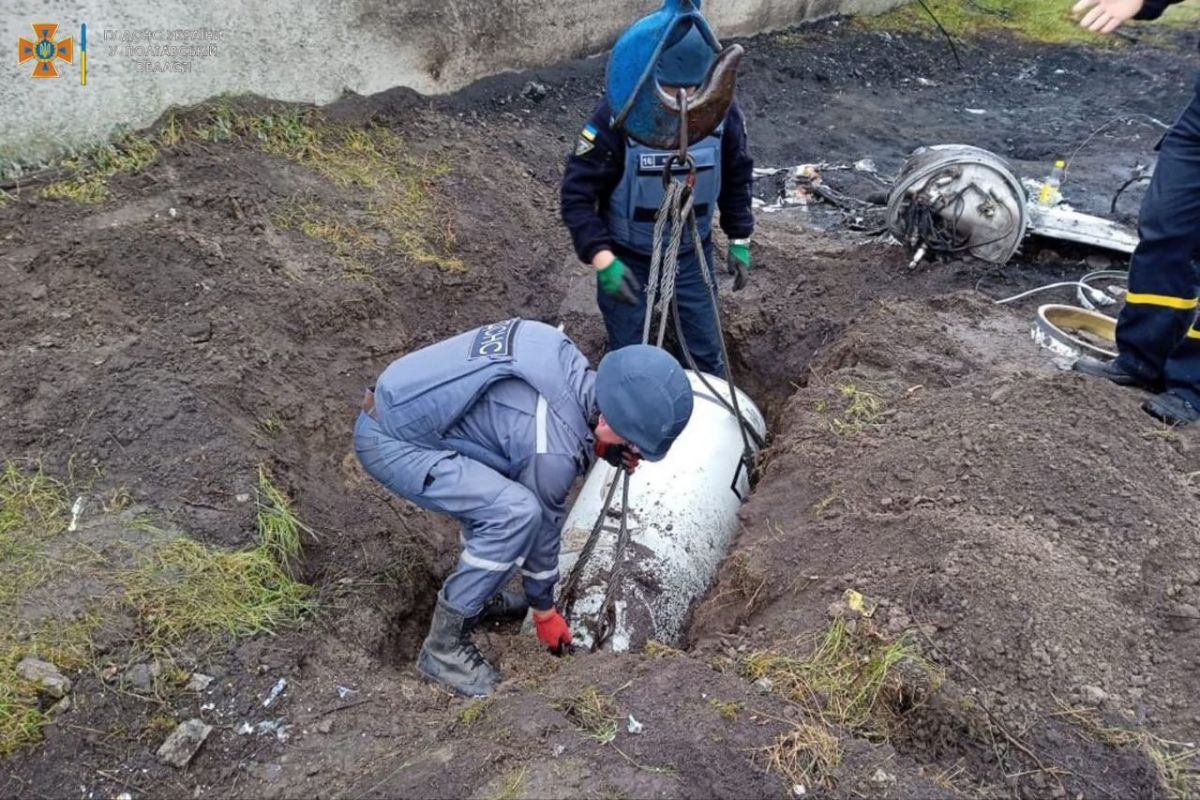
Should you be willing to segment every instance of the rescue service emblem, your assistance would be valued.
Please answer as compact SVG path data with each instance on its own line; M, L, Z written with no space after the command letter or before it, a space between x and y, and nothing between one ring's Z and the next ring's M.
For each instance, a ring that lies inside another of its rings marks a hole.
M468 359L484 358L513 357L515 334L519 326L520 318L495 323L479 328L472 342Z

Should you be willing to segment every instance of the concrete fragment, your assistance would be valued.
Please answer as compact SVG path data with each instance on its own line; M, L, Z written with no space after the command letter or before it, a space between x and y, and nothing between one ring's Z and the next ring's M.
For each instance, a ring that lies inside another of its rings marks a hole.
M25 680L37 684L39 691L53 698L60 699L66 696L71 690L71 681L60 673L57 667L51 663L28 656L19 662L16 669L18 676Z
M191 676L189 681L185 688L189 691L199 692L205 690L211 684L214 679L213 677L199 672L195 672Z
M192 718L180 724L166 739L157 752L158 758L164 763L179 769L185 768L198 751L211 732L213 727L196 718Z
M122 681L124 685L141 692L149 692L153 690L154 681L161 669L156 670L157 664L140 663L132 666L124 673Z

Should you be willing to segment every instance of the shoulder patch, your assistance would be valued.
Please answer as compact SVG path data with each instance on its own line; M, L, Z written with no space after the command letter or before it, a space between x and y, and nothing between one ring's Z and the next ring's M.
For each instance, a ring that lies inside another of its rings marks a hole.
M493 358L514 356L514 339L521 320L516 318L507 321L499 322L484 326L478 330L472 342L469 354L471 360L483 357Z
M590 123L585 126L580 135L583 139L594 143L597 133L596 128Z
M574 153L575 156L583 156L592 151L595 146L593 142L589 141L581 136L577 143Z

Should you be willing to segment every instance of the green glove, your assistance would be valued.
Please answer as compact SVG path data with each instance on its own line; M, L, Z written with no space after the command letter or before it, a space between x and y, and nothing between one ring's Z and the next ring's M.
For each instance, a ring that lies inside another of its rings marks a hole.
M636 306L639 302L640 284L632 273L619 258L614 257L613 261L606 267L597 271L597 278L599 286L604 293L623 303Z
M750 239L730 240L727 253L727 263L728 271L735 276L733 291L739 291L747 285L751 263L750 244Z

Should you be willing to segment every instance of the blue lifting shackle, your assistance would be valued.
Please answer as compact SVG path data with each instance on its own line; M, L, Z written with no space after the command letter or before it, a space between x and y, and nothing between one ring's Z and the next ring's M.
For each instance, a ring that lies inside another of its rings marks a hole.
M682 143L698 141L711 134L723 121L733 100L737 70L745 51L738 44L723 49L699 9L702 0L665 0L660 9L630 26L614 45L607 67L606 88L611 107L615 110L612 127L646 146L664 149L677 149ZM694 25L718 56L695 95L687 101L685 110L679 99L662 88L655 73L659 60L666 48L678 42ZM681 137L682 128L681 111L686 117L686 134Z

